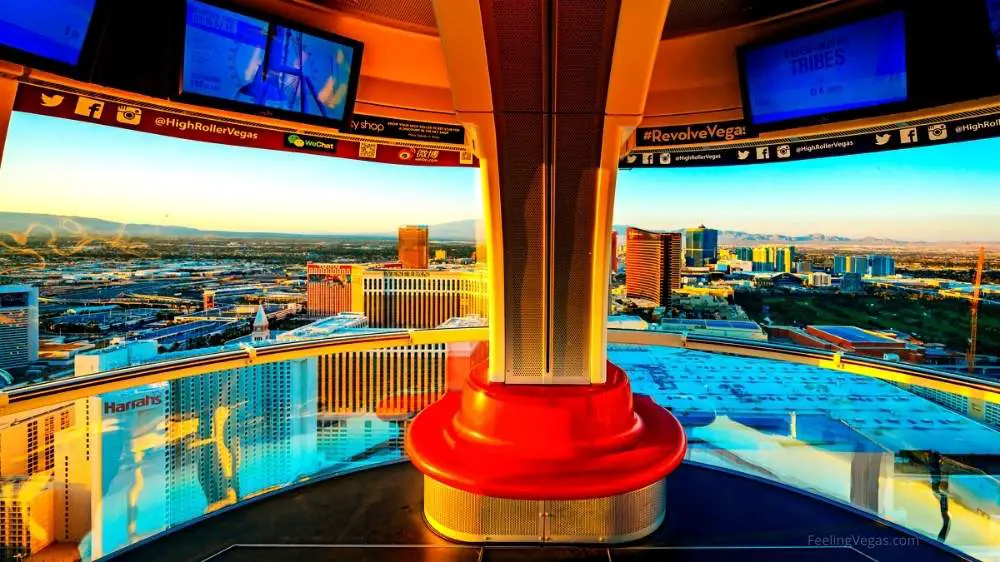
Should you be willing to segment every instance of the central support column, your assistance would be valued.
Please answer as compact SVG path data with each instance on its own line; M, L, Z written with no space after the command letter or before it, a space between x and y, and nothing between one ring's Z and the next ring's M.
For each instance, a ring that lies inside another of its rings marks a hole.
M607 93L620 6L620 0L577 2L483 0L480 5L490 82L497 147L498 190L500 242L499 265L503 275L504 361L491 364L490 379L511 384L586 384L605 381L604 348L591 345L591 335L604 326L592 324L595 312L589 297L606 274L606 260L594 260L607 249L596 246L596 204L610 208L611 202L597 200Z
M481 0L477 3L435 0L435 10L459 119L471 130L483 177L490 284L490 361L473 371L461 392L453 392L418 415L407 434L406 449L415 466L425 474L425 519L439 534L458 540L617 542L636 539L653 531L664 518L664 477L678 465L687 447L681 426L668 412L643 395L633 397L626 374L606 360L606 325L611 223L617 165L622 144L640 119L669 0Z

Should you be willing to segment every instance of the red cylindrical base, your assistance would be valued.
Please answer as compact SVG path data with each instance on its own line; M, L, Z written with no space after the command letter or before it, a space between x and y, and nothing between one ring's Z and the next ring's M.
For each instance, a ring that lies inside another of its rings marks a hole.
M686 438L678 420L648 397L632 394L626 374L610 362L606 384L579 386L541 385L509 385L487 382L485 364L472 371L461 392L450 392L420 413L412 422L406 436L405 448L413 464L427 476L458 490L498 498L533 500L574 500L613 496L638 490L662 480L679 465L686 451Z

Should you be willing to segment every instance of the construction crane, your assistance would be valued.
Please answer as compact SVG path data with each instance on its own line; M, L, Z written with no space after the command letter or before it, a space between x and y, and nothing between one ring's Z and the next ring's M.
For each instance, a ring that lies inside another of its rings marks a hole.
M972 289L971 304L971 321L969 347L967 357L968 371L970 375L974 375L977 338L978 312L981 289L981 285L985 261L985 248L980 246L975 277Z

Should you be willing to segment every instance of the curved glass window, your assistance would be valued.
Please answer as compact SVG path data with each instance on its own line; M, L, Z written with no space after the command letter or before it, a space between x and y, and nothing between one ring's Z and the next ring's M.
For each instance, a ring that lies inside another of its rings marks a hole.
M931 138L922 147L860 155L734 166L684 167L623 171L618 180L615 213L617 251L612 278L612 327L647 329L679 334L782 343L923 366L996 381L1000 379L1000 197L995 187L1000 165L992 155L1000 146L1000 140L992 139L935 146ZM979 315L971 315L976 301Z
M192 141L18 112L13 113L0 172L0 367L11 384L29 384L186 356L320 338L415 329L482 327L487 323L487 274L477 219L482 216L478 168L390 165L313 153L272 151ZM459 280L466 283L464 291L453 290Z

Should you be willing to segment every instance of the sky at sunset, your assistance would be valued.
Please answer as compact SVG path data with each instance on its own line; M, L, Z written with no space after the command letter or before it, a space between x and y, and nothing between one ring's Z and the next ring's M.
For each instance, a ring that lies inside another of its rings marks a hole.
M390 232L405 223L433 224L478 217L481 212L478 173L476 169L395 166L344 159L201 143L17 112L12 119L0 171L0 210L94 217L113 221L184 226L214 230L332 233ZM618 178L615 223L654 228L679 228L703 223L718 229L787 234L825 233L855 237L874 236L910 240L1000 240L1000 138L916 149L765 165L623 171Z

